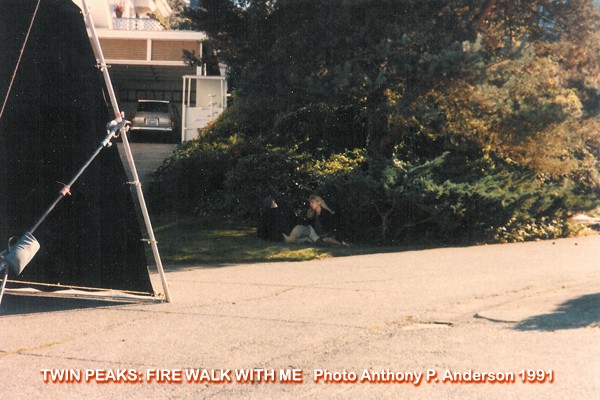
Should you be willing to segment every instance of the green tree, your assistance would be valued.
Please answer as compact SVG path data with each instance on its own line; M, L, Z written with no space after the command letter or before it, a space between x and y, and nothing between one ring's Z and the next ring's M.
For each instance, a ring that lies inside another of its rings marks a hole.
M474 56L464 64L465 76L450 81L438 90L426 94L428 107L441 111L447 139L464 142L469 141L479 149L486 158L495 156L506 162L524 166L550 178L571 176L591 187L600 185L596 163L598 153L600 65L597 55L600 51L600 16L592 1L550 1L537 3L489 1L484 13L475 19L480 30L477 39L467 47L475 54L484 54L483 62Z
M563 74L558 86L574 88L591 101L581 104L589 111L597 109L597 84L598 13L591 0L552 1L548 0L535 2L499 0L478 1L350 0L337 1L291 0L268 1L264 0L212 0L203 2L203 7L188 14L197 29L206 30L219 59L230 66L232 79L243 112L261 116L256 127L260 134L272 127L278 116L315 104L325 104L333 110L352 108L356 110L357 128L365 129L370 140L381 140L382 149L390 153L391 148L414 129L415 108L429 91L441 87L455 77L476 79L497 65L518 58L523 51L534 48L536 57L560 57L557 73ZM478 51L466 52L463 43L469 39Z

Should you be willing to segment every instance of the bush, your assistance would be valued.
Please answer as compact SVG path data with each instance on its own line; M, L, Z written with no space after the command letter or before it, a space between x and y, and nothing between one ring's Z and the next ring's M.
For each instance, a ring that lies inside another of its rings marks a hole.
M385 227L380 214L381 207L385 207L384 200L387 194L384 186L365 171L357 170L351 173L326 179L320 187L318 192L335 212L337 227L340 239L352 242L380 242L385 240Z
M296 199L305 197L306 187L310 185L310 175L305 167L311 160L305 155L298 155L291 151L279 148L270 148L264 151L241 158L231 170L225 175L224 184L224 195L223 200L227 207L238 218L242 220L254 220L265 197L272 196L278 201L292 202Z
M566 210L586 210L598 206L595 194L577 190L577 186L567 179L554 180L508 165L483 165L458 152L442 154L425 162L367 157L365 150L338 152L320 158L309 152L300 152L297 146L290 148L267 146L260 151L240 134L227 137L220 131L211 127L204 132L203 138L181 146L156 173L148 192L151 205L156 212L176 211L183 213L228 216L239 223L255 223L264 198L271 195L278 201L292 206L297 216L304 216L307 208L306 200L311 193L321 194L336 213L341 238L352 242L420 244L505 242L563 237L570 234Z
M163 164L153 175L152 180L147 191L150 206L158 213L173 211L190 214L199 212L208 213L221 210L219 198L224 189L224 183L227 172L235 165L240 139L232 136L227 142L217 142L202 140L195 140L182 145Z
M271 196L278 200L292 205L299 215L306 211L306 199L328 177L345 175L358 168L365 160L363 152L357 150L333 155L327 159L316 160L309 154L282 148L268 147L266 150L241 158L227 175L224 185L224 200L228 208L239 218L243 220L254 220L258 214L258 209L265 197Z
M464 242L473 243L519 240L526 240L564 236L566 232L556 229L529 230L529 235L525 236L519 233L527 225L533 223L543 226L549 220L565 220L564 205L566 192L561 192L551 185L539 182L530 174L523 175L513 172L501 172L468 182L458 182L446 181L440 184L429 177L423 177L409 189L411 200L421 204L422 208L429 210L434 221L435 235L438 240L448 243ZM502 239L497 233L503 232Z
M567 210L590 208L595 202L592 194L577 194L573 185L568 180L557 182L542 182L532 173L521 171L499 171L490 175L483 175L476 171L449 179L445 176L450 168L446 163L447 154L420 165L413 166L400 163L390 163L380 171L356 171L347 175L326 180L319 190L340 216L340 230L348 239L358 242L420 244L506 242L556 238L568 236L570 232L567 222Z

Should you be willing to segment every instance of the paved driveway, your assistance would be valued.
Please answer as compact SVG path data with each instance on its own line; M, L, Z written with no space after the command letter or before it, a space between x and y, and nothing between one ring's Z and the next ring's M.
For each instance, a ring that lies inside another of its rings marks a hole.
M149 175L159 167L165 159L169 157L177 146L173 144L153 143L130 143L130 145L138 174L143 185L147 182ZM126 157L123 148L123 144L119 142L118 146L121 158L125 164L126 162ZM130 170L126 168L128 175Z

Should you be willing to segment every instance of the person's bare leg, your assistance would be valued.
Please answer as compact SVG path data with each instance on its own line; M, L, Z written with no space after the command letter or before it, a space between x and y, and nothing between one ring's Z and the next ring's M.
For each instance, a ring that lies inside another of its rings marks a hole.
M343 241L339 241L334 238L330 237L325 237L327 238L323 238L323 241L334 246L340 246L345 247L349 245L347 243Z
M282 234L284 238L284 243L305 243L310 240L311 231L312 227L309 227L301 225L296 225L292 230L289 235Z

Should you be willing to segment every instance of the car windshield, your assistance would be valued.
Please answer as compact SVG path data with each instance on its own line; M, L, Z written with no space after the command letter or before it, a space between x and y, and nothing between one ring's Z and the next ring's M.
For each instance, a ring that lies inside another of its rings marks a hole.
M156 102L139 102L138 105L138 111L145 112L153 112L168 113L169 111L168 103Z

